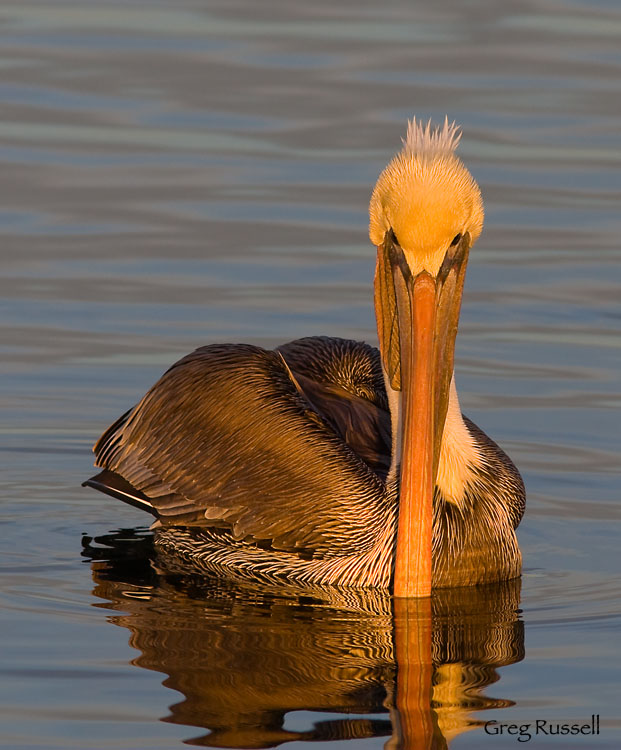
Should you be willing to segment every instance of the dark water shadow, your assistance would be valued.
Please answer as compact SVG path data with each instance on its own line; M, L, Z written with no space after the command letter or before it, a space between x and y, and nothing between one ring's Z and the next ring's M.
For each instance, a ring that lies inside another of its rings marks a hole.
M385 748L445 748L455 736L482 725L470 712L513 705L511 700L486 697L484 690L499 679L497 668L520 661L524 655L524 628L519 616L520 580L492 586L438 592L430 601L394 600L379 592L341 592L334 590L269 589L205 578L171 578L157 574L150 535L140 530L122 530L93 540L85 536L83 553L91 565L97 607L115 611L109 620L130 630L130 644L141 653L131 663L167 675L162 684L181 693L183 699L170 706L170 714L161 720L210 731L185 742L197 746L248 748L274 747L294 740L311 742L386 737ZM287 715L300 710L341 715L316 721L310 729L296 731Z

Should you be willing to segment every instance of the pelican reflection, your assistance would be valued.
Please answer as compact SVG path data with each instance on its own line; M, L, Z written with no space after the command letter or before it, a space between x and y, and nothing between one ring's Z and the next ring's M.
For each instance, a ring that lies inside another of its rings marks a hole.
M90 559L98 606L115 611L111 621L130 630L130 645L140 652L132 664L168 675L162 684L184 695L162 720L209 731L186 741L199 746L246 748L273 747L292 741L325 741L385 737L385 748L447 748L453 738L484 723L471 712L509 706L513 701L486 696L484 690L499 679L497 668L522 660L524 653L523 624L518 615L520 579L481 587L437 590L431 599L393 599L382 591L297 590L265 589L253 584L237 584L216 579L172 579L159 575L152 563L149 536L120 532L85 543L85 555ZM300 711L325 713L312 722Z

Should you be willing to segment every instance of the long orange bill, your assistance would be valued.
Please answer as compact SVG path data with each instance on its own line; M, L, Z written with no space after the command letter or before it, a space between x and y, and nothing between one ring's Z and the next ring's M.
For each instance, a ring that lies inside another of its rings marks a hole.
M454 360L454 348L470 241L469 235L464 235L456 246L449 249L436 277L425 271L412 275L405 256L392 234L388 233L383 244L379 246L375 283L375 307L382 360L391 389L402 392L401 407L398 421L401 437L399 513L394 576L394 595L398 597L421 597L430 595L432 582L432 537L433 499Z

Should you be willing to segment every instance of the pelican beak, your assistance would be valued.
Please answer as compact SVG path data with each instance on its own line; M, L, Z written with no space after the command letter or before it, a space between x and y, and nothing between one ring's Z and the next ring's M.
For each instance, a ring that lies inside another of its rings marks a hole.
M402 394L398 426L401 437L399 513L394 578L394 595L398 597L421 597L430 595L432 579L432 535L433 499L454 360L454 349L471 236L464 234L456 245L450 247L436 276L424 271L412 275L404 253L397 243L393 233L389 232L379 247L375 281L375 306L381 355L388 386Z

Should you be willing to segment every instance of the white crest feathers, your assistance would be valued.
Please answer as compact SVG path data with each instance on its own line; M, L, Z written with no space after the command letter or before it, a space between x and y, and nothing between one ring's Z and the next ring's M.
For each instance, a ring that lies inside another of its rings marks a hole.
M449 154L455 151L461 139L461 129L454 121L449 124L447 116L442 126L432 125L431 119L425 124L414 117L408 124L406 137L403 141L403 149L406 154L414 154L418 156L429 155L437 155L443 153Z

